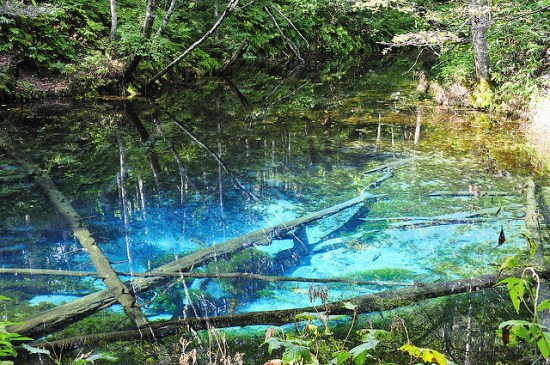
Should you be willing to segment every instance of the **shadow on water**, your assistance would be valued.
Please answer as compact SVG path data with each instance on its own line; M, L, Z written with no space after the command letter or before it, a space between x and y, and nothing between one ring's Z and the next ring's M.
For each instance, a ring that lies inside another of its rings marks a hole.
M205 80L194 87L163 95L157 101L145 100L87 103L61 99L3 110L2 132L9 137L2 141L47 172L76 208L116 270L129 275L150 270L175 259L250 232L292 220L351 199L363 191L384 196L274 237L271 245L246 249L231 257L221 256L193 270L213 277L173 281L140 294L139 300L150 319L167 319L188 316L207 316L309 306L308 283L216 278L219 273L250 273L272 276L324 279L337 278L378 282L374 285L329 283L331 301L387 290L395 283L433 282L493 272L504 257L525 251L523 188L530 171L527 158L519 152L516 124L490 115L428 107L419 100L411 74L403 74L403 67L398 64L384 70L364 70L351 77L328 75L306 78L298 72L275 75L255 70L253 79L246 72L226 79ZM0 149L0 268L16 268L94 271L93 265L33 178L5 151ZM31 313L104 288L99 280L42 276L30 281L24 276L0 275L0 294L14 298L13 308L5 306L10 313ZM449 330L449 321L435 325L432 331ZM501 229L506 232L506 244L497 245ZM370 171L386 164L396 164L383 171ZM391 169L391 176L377 183Z

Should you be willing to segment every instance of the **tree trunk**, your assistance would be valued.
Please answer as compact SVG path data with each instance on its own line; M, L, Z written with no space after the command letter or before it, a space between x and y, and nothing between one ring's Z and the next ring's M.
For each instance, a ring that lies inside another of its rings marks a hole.
M151 43L155 43L162 33L166 27L173 13L176 8L176 4L177 0L171 0L169 7L163 19L161 24L157 30L157 31Z
M487 40L487 31L489 23L489 13L490 9L487 0L470 0L470 9L472 41L474 53L476 74L478 81L482 82L489 80L489 56Z
M110 0L111 20L111 28L109 37L110 39L114 39L116 34L118 20L117 15L116 4L116 0Z
M150 39L155 16L154 14L157 6L156 0L147 0L147 4L145 16L142 33L145 40ZM124 71L124 75L123 76L124 82L128 83L132 80L134 72L142 59L141 55L134 54L131 60Z

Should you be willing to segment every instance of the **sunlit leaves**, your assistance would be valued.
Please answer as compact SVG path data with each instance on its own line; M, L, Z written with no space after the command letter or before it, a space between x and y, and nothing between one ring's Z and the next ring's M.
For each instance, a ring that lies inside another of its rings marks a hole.
M336 365L340 365L346 363L346 362L350 357L351 356L349 352L347 351L340 351L333 354L334 358L333 361Z
M345 302L343 305L343 307L350 310L355 312L357 308L357 305L354 304L350 302Z
M532 260L535 256L536 252L536 247L537 247L536 243L533 239L529 233L523 233L524 236L527 240L529 244L529 255Z
M405 12L414 12L414 7L413 3L407 0L360 0L355 2L354 7L357 9L368 9L372 11L377 11L381 9L388 8L394 8L400 11Z
M497 332L502 339L505 347L516 345L518 338L530 343L536 343L542 355L546 358L550 356L549 335L546 331L545 333L546 327L539 324L523 320L510 320L500 324Z
M520 305L523 300L526 288L530 283L524 279L512 277L501 281L496 285L506 285L513 305L517 313L519 313Z
M15 325L17 323L2 321L4 322L0 322L0 357L16 357L17 353L13 344L13 341L21 341L32 340L31 338L19 335L19 334L7 331L7 326Z
M414 33L407 33L394 36L393 43L397 46L432 46L441 45L447 43L455 43L461 41L459 36L456 32L446 31L432 30L430 31L422 31Z
M544 310L550 310L550 300L547 299L547 300L542 301L537 307L537 312L540 312Z
M372 339L361 344L349 350L349 353L352 357L356 365L360 365L364 364L367 358L372 358L374 357L368 353L375 348L379 341L373 338Z
M501 264L499 268L499 271L503 271L503 270L517 267L519 263L519 260L517 256L507 256L509 257L505 257Z
M407 343L399 348L399 350L403 351L409 354L412 358L417 358L427 363L433 364L446 365L449 363L445 356L441 353L435 350L430 349L426 348L421 348L417 347L410 343Z

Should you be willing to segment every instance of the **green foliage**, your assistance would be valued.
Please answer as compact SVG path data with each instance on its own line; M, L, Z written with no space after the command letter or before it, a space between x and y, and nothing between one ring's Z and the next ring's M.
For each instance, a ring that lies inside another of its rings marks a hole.
M528 310L532 317L532 321L522 320L509 320L501 323L498 328L497 333L502 340L505 348L517 345L519 339L536 345L542 356L547 360L550 356L550 333L547 328L540 323L539 312L550 310L550 300L544 300L538 304L539 294L540 279L535 271L531 268L526 268L523 272L521 278L508 278L498 283L498 285L506 285L514 308L518 314L522 307Z
M280 361L284 364L305 364L309 365L318 364L336 365L349 364L360 365L374 363L390 365L394 363L383 362L377 355L376 351L382 344L386 346L390 345L394 339L393 332L377 329L367 328L356 331L354 342L350 338L357 314L357 307L351 303L345 303L344 307L351 310L353 314L351 325L344 339L336 337L334 333L329 327L329 322L325 315L321 313L314 315L310 313L297 316L297 320L306 320L305 325L294 333L286 333L282 330L268 329L264 345L268 346L269 355L276 351L283 352ZM411 358L417 358L429 362L445 365L449 364L444 355L434 350L425 348L419 348L408 342L398 349L409 354ZM325 330L320 330L317 324L320 318ZM408 337L408 333L403 324L404 331Z
M7 327L17 324L12 322L6 321L0 321L0 358L11 357L16 357L17 353L12 342L17 341L22 341L31 340L33 339L8 331ZM11 300L10 298L0 295L0 301L4 301Z
M502 338L505 347L517 345L519 338L529 343L535 343L544 358L548 358L550 355L550 334L545 327L540 324L522 320L510 320L501 323L497 331L498 335Z
M521 303L524 299L524 296L527 288L531 292L531 284L527 280L520 278L516 278L512 277L506 279L499 282L498 285L506 285L513 305L517 313L519 313Z
M92 43L98 40L98 34L103 28L88 17L88 13L77 8L48 6L37 16L26 16L23 10L11 13L7 21L0 22L0 33L9 41L0 45L0 51L11 55L26 66L43 70L58 71L63 71L64 64L76 61L79 55L79 51L87 49Z

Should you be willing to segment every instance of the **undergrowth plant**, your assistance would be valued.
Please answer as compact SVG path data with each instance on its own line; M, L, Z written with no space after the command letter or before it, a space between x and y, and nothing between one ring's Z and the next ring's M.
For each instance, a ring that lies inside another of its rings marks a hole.
M502 280L496 285L505 285L509 293L514 308L518 314L522 308L528 311L531 317L531 321L525 320L510 320L501 323L498 328L497 333L502 340L505 350L518 344L518 340L522 340L528 343L535 344L538 351L547 364L550 359L550 333L547 327L543 326L541 322L540 313L544 311L550 310L550 300L548 299L539 302L540 298L539 296L541 281L539 276L532 267L528 267L523 270L521 277L513 277Z
M282 350L281 358L269 360L266 365L294 364L307 365L316 365L323 364L330 365L353 364L357 365L372 364L397 365L393 362L387 362L377 356L375 350L382 345L386 346L391 345L395 333L404 331L406 338L406 343L394 351L401 351L409 355L409 364L416 364L420 361L425 363L443 365L452 364L443 354L435 350L415 346L410 339L405 325L405 321L399 317L394 318L391 331L369 328L357 330L352 336L358 313L358 306L350 302L345 302L344 307L352 313L351 323L344 338L340 339L335 336L330 321L330 310L327 303L328 291L320 286L310 286L308 291L311 303L315 299L321 299L324 312L304 313L297 315L296 320L301 320L303 324L296 323L294 331L285 332L282 328L271 328L267 330L264 345L267 345L270 355L273 351Z
M14 341L18 341L31 340L30 338L8 331L6 328L17 323L2 320L4 321L0 321L0 365L10 365L14 362L7 360L2 360L2 358L14 358L18 355L13 344ZM11 300L10 298L0 295L0 301L6 301Z
M4 321L0 321L0 365L13 365L13 361L9 360L1 360L5 358L15 358L18 354L13 343L16 341L29 341L33 339L13 332L8 331L7 327L17 324L13 322L2 320ZM101 360L114 361L118 359L104 353L95 353L91 352L87 353L82 352L77 355L77 357L69 363L72 365L78 365L93 364L95 360ZM40 348L33 347L23 343L22 347L30 353L33 354L43 354L50 358L56 365L58 364L67 363L66 359L62 359L61 355L53 354L48 350ZM11 300L10 298L0 295L0 301L7 301Z

